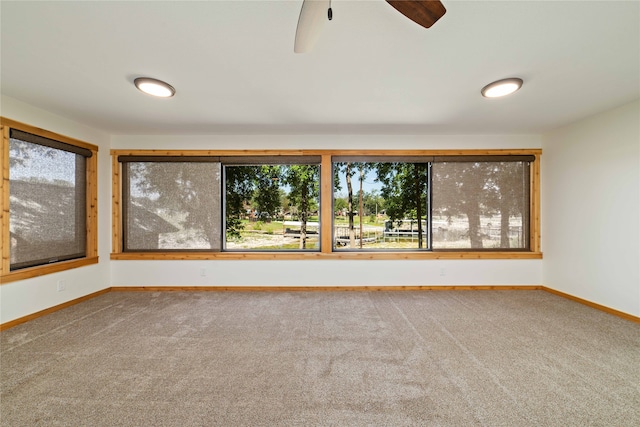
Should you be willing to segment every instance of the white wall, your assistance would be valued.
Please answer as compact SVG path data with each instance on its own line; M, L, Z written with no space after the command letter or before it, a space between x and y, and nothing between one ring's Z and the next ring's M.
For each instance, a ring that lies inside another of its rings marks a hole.
M377 149L383 150L396 149L500 149L541 148L541 137L537 135L378 135L178 135L113 135L112 140L112 149L207 149L211 150L238 149Z
M541 285L541 260L365 260L353 261L343 260L235 261L112 261L112 286L284 286L288 287L305 286L420 286L460 285L510 286L515 285ZM206 275L201 275L203 268Z
M543 273L543 281L545 286L640 317L640 101L632 103L551 132L543 137L542 186L542 247L545 254Z
M4 323L51 307L109 287L110 283L109 255L110 249L110 185L111 181L109 147L111 137L107 134L33 107L2 95L0 115L27 124L91 143L99 147L98 159L98 213L99 223L98 238L100 263L26 280L7 283L0 286L0 323ZM56 291L57 280L64 280L66 289L60 292Z
M111 261L112 286L384 286L457 285L542 285L542 260L445 260L380 261L326 260L300 261ZM121 149L301 149L443 149L541 148L541 137L533 135L497 136L447 136L329 135L233 135L187 136L112 136L112 148ZM204 267L207 276L200 276Z

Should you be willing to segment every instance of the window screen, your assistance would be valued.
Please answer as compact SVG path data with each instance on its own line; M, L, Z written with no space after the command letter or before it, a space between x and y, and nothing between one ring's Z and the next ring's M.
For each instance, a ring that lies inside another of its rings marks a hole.
M10 135L9 154L10 232L10 269L13 270L77 258L86 256L86 157L92 155L90 151L53 140L12 129Z
M529 192L530 174L528 161L459 161L443 161L434 163L432 171L432 238L433 249L518 249L523 250L529 248Z
M123 250L128 251L161 251L194 250L215 251L220 250L220 165L216 158L211 161L196 161L168 157L157 161L143 161L139 158L122 158L123 164Z

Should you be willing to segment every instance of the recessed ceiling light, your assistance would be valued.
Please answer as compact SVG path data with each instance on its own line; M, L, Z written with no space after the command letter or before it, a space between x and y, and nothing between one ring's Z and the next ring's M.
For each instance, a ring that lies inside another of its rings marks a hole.
M158 97L163 97L165 98L174 96L176 91L172 86L162 81L156 79L144 77L139 77L134 80L135 86L141 91L147 94Z
M484 97L492 98L505 96L510 94L518 90L523 85L523 80L519 78L507 78L489 84L484 87L481 92Z

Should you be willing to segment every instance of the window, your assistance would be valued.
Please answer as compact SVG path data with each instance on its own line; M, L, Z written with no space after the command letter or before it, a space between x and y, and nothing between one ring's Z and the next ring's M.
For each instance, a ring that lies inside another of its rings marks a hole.
M113 150L113 259L416 259L541 258L539 236L539 150L378 150L248 150L194 151Z
M248 164L252 159L238 158L224 158L225 204L225 250L320 250L319 190L320 170L318 157L309 156L305 158L263 158L253 159L253 164Z
M334 249L377 250L529 250L530 171L529 164L535 156L422 156L412 158L374 157L335 157L334 167Z
M370 158L345 158L337 157L333 163L334 175L334 250L425 250L430 249L428 218L429 158L418 157L413 159L384 157L376 159Z
M491 158L480 161L472 157L443 159L433 164L432 216L433 224L433 248L450 250L465 249L529 250L530 173L529 162L534 159L515 157L501 162Z
M275 157L193 156L119 156L118 160L122 165L122 252L227 251L319 250L319 180L320 176L319 157Z
M193 158L167 157L161 158L121 157L123 177L123 251L134 251L220 250L220 164L218 158Z
M2 218L3 254L2 273L3 281L17 280L90 263L97 262L96 227L96 192L95 171L97 147L2 118L3 128L3 165L8 165L8 174L3 171L3 202L8 202L9 215Z

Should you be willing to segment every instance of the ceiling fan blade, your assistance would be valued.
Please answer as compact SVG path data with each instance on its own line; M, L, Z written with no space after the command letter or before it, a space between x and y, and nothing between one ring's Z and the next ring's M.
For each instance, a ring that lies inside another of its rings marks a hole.
M295 53L304 53L308 52L312 49L320 34L324 24L327 19L327 12L330 7L331 0L304 0L302 6L296 31L294 50Z
M436 0L385 0L394 8L411 20L428 29L445 14L446 10L440 1Z

